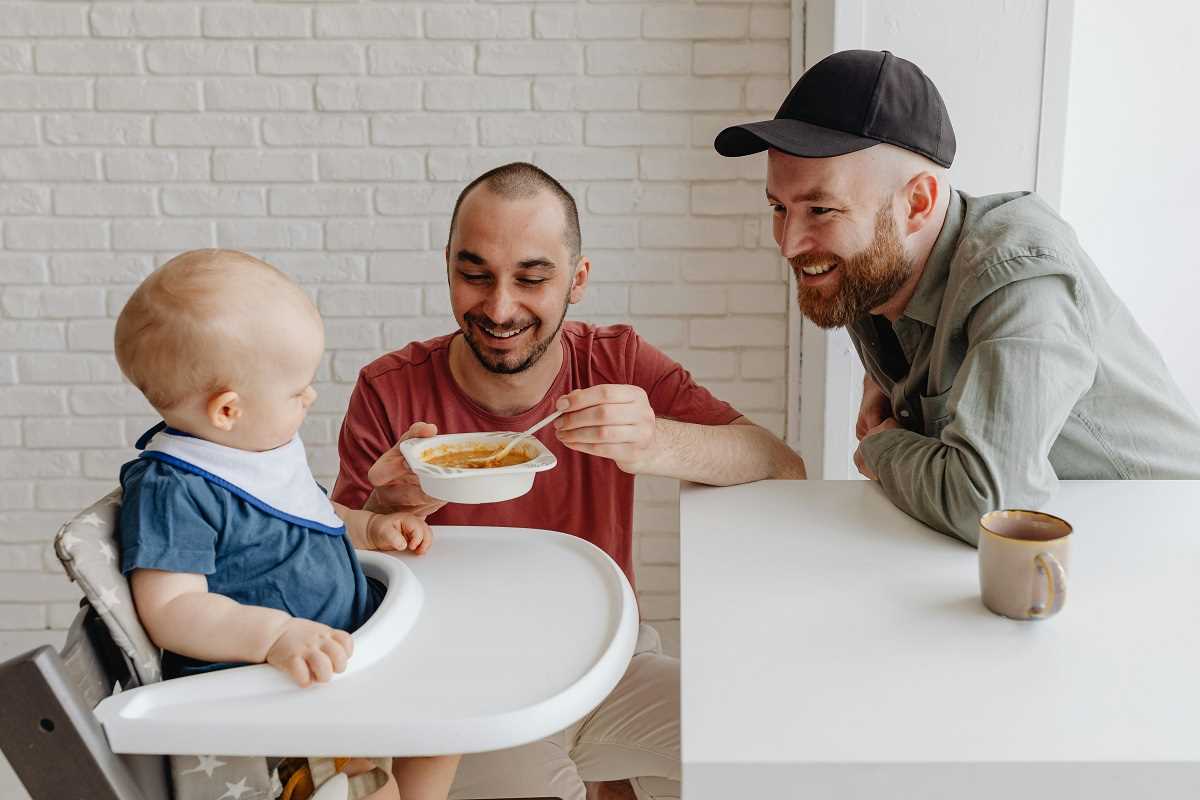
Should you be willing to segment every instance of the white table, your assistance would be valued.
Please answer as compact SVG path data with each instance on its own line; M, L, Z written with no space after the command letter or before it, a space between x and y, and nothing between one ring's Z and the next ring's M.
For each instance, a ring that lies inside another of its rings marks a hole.
M690 800L803 798L807 800L1011 800L1015 798L1200 798L1200 482L1065 482L1047 509L1074 524L1066 607L1056 618L1040 622L1015 622L990 614L979 601L976 550L923 526L894 508L875 484L855 481L771 482L728 488L686 487L681 498L683 795Z
M359 553L366 573L388 581L389 590L380 608L355 635L355 650L346 671L324 685L301 689L272 666L258 665L172 680L116 695L98 704L96 712L114 753L400 756L478 752L507 748L545 737L579 720L602 701L624 674L636 643L638 621L635 597L621 569L605 554L587 541L561 533L517 528L434 527L434 543L426 555Z

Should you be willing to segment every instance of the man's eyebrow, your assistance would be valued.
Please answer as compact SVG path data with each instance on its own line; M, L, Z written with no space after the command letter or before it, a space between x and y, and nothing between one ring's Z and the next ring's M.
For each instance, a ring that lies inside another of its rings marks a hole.
M806 202L831 202L840 203L840 198L826 190L820 188L804 193L795 199Z
M537 257L520 261L517 265L523 269L538 269L548 271L556 270L557 266L552 260L542 257Z
M844 203L840 198L827 190L821 188L817 188L808 191L793 198L793 201L817 203L824 202L831 202L842 206ZM765 191L768 200L776 200L773 194L769 189Z
M557 266L551 259L544 257L534 257L518 262L518 267L524 269L529 269L549 271L555 270ZM462 249L457 252L456 257L458 261L465 261L477 265L482 266L487 264L486 259L470 250Z

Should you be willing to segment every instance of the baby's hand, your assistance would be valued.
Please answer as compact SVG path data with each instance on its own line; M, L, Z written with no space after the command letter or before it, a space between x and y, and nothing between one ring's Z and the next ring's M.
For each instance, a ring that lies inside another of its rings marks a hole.
M266 658L267 663L285 672L301 686L308 687L314 680L323 683L329 681L334 673L342 673L353 650L353 641L349 633L309 620L293 618L285 626L268 651Z
M432 541L432 532L427 523L420 517L409 513L398 512L390 514L375 514L369 521L367 527L367 536L370 548L374 550L408 550L417 556L426 552Z

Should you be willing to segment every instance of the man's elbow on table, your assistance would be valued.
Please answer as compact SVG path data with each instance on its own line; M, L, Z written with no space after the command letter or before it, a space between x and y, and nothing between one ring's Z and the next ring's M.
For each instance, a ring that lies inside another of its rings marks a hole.
M868 468L872 472L891 501L904 512L934 529L960 539L973 546L978 546L980 518L988 512L1003 508L1041 508L1052 495L1057 482L1051 467L1044 473L1021 473L1017 467L1007 468L992 463L973 448L952 446L943 441L901 430L880 433L863 441L860 452Z
M974 547L978 546L979 534L978 525L981 517L998 506L1000 502L1000 495L988 489L975 485L967 480L957 485L950 483L946 488L944 507L934 527L967 543Z
M1051 496L1056 480L1051 469L1048 486L1029 475L1017 474L1017 469L1003 470L994 466L972 449L956 447L939 440L894 426L890 429L865 436L854 456L855 464L865 477L878 482L890 501L908 515L930 527L974 546L978 544L980 518L988 512L1002 508L1040 508Z
M781 439L763 427L743 416L733 421L730 425L747 426L753 430L756 446L760 447L768 459L766 479L805 480L807 476L805 464L802 457Z
M709 479L699 481L715 485L733 485L768 479L803 479L807 477L803 459L783 441L765 428L742 416L723 426L715 426L724 432L726 445L724 454L710 453L709 458L713 466L713 473Z

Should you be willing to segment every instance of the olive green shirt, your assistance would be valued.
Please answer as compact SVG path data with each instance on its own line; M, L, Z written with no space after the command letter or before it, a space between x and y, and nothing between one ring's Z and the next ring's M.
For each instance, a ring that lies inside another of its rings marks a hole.
M868 436L860 445L865 462L877 474L883 490L900 509L932 527L977 544L979 516L996 508L1040 508L1053 495L1058 479L1200 479L1200 419L1172 379L1160 354L1081 248L1071 228L1035 194L1021 193L976 197L952 191L947 216L911 301L897 322L869 315L851 324L849 331L867 372L890 397L894 416L904 428Z

